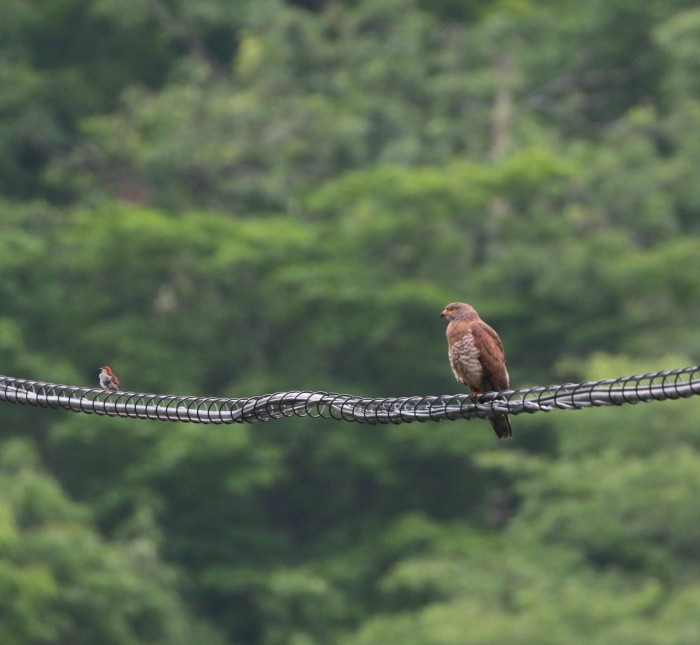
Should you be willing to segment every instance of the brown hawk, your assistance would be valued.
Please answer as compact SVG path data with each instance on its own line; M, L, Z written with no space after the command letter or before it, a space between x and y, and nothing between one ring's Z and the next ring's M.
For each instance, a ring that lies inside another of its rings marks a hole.
M506 390L509 385L509 380L502 343L497 333L481 319L475 309L468 304L456 302L446 306L440 315L449 321L446 332L450 365L456 379L468 387L474 396L485 392ZM509 438L513 435L507 414L488 418L499 438Z

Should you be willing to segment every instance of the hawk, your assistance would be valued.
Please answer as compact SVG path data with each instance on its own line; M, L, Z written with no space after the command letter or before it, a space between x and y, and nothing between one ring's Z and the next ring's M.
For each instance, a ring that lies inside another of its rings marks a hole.
M501 391L508 388L509 380L502 343L497 333L481 319L475 309L468 304L456 302L446 306L440 315L449 321L446 332L449 361L456 380L470 388L473 396L489 391ZM511 425L507 414L488 418L500 439L512 437Z

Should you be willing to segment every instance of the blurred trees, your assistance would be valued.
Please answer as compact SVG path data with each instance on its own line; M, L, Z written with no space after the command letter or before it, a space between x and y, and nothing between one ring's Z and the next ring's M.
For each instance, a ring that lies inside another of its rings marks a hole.
M32 448L21 441L6 442L0 460L0 477L3 491L0 503L2 530L0 542L0 589L3 617L0 633L4 643L53 642L94 643L199 643L203 639L215 643L225 642L213 630L193 621L174 589L178 586L177 576L159 561L154 544L144 536L119 544L106 544L94 531L87 510L68 500L54 481L38 470Z
M692 2L511 3L375 0L313 2L44 0L6 3L0 37L0 356L5 374L76 384L95 384L98 366L110 363L128 390L233 396L299 388L345 391L376 396L459 391L446 365L441 306L454 299L471 301L504 338L514 387L630 374L697 362L700 310L698 162L700 110L697 82L698 14ZM697 584L698 404L695 400L514 418L516 439L496 448L488 424L460 422L373 428L295 418L258 426L205 428L100 418L3 404L0 467L0 586L3 642L217 642L277 645L404 643L695 642L700 594Z

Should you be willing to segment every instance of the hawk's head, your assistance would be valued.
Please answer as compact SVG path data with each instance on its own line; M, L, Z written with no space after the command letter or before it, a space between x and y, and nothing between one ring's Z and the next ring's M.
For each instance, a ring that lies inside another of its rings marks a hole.
M478 318L478 315L475 309L468 304L464 303L456 302L447 305L441 313L441 317L445 318L449 321L458 320L474 320Z

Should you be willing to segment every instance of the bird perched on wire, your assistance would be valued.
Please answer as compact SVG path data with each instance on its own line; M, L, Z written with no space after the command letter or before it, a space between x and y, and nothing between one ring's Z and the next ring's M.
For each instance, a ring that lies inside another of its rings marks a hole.
M496 332L480 318L475 309L468 304L456 302L446 306L440 315L449 321L446 332L449 361L456 380L470 388L473 396L489 391L501 391L508 388L509 380L502 342ZM512 438L512 429L507 415L499 415L488 418L499 438Z
M104 366L100 368L99 379L100 385L106 392L116 392L120 390L120 382L109 366Z

